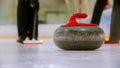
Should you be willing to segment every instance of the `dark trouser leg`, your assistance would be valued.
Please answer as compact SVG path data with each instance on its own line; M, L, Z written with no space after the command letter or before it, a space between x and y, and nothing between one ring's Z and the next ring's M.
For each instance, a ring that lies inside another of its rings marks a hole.
M91 23L99 25L100 23L101 16L107 2L107 0L97 0L97 2L96 2L93 14L92 18Z
M19 38L22 38L20 39L25 40L27 34L26 21L26 15L23 14L25 14L22 9L22 7L18 7L17 10L17 22L18 34Z
M112 16L110 28L110 40L108 41L115 42L119 42L120 38L120 0L114 0L113 11L112 12Z
M29 34L28 35L29 35L29 37L31 40L32 38L37 39L38 38L38 14L36 18L36 25L34 26L35 22L34 23L35 11L32 9L31 12L29 12L29 28L28 31L29 31ZM35 27L35 28L34 28ZM34 30L34 31L33 30ZM34 33L35 32L35 33ZM34 35L33 34L34 34ZM34 37L33 37L34 36Z

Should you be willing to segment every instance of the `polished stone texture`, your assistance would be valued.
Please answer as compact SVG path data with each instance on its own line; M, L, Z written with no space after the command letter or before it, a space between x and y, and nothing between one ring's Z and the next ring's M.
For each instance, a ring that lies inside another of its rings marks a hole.
M56 30L54 33L54 41L57 46L62 49L69 50L92 50L97 49L104 43L105 39L104 40L105 36L104 32L100 27L96 26L67 26L63 27L60 27L57 29Z
M40 45L35 45L27 46L20 44L16 42L16 39L0 39L0 68L120 68L120 45L118 44L109 45L105 44L100 47L99 49L95 50L89 50L73 51L69 51L63 50L57 47L56 46L53 41L52 39L43 39L43 41L44 43Z

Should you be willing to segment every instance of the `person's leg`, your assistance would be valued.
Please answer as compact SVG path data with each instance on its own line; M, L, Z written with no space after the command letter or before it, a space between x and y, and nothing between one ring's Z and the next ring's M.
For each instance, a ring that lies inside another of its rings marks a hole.
M100 20L102 15L102 13L106 5L107 1L108 0L97 0L95 6L93 14L91 21L91 23L99 25L100 24Z
M28 22L28 27L27 25L28 29L28 37L30 40L34 37L32 37L33 31L33 27L34 17L34 13L31 7L29 8L28 17L29 15Z
M36 20L35 31L35 37L34 37L37 41L38 37L38 12L36 15Z
M38 14L35 19L35 11L34 10L32 10L29 12L29 25L28 25L29 28L28 30L29 32L28 36L30 40L34 38L35 39L37 40L38 37ZM33 21L36 20L36 22ZM34 33L34 32L36 32ZM33 35L34 34L34 35ZM33 37L34 36L34 37Z
M35 39L37 40L38 38L38 17L39 5L39 1L37 0L30 0L30 4L32 4L33 6L30 5L29 12L29 34L28 34L30 39L34 38ZM35 19L34 20L34 18L35 18ZM34 22L35 21L37 22ZM34 36L34 37L33 38L33 36Z
M16 41L22 43L24 41L26 37L27 32L26 25L26 9L25 2L21 0L18 1L17 12L17 23L18 33L19 39Z
M120 38L120 0L114 0L114 4L113 7L111 20L110 31L110 40L108 41L113 42L119 42Z

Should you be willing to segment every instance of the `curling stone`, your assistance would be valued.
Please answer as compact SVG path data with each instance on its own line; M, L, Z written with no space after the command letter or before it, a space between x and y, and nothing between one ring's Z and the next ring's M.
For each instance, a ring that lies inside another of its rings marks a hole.
M79 23L76 21L76 18L86 18L87 16L87 14L77 13L74 14L73 13L69 21L69 22L64 25L63 25L55 30L54 35L54 41L56 45L57 46L62 49L67 50L93 50L97 49L101 47L105 40L105 36L104 38L105 34L104 31L101 29L103 28L101 28L95 24Z

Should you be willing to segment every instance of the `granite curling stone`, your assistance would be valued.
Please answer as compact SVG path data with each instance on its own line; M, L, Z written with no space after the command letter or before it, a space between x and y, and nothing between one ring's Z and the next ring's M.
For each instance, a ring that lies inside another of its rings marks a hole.
M76 18L86 18L87 16L86 14L76 13L72 15L68 23L64 25L60 26L62 27L57 28L55 32L54 33L54 41L57 47L58 47L65 50L93 50L97 49L101 47L105 40L105 34L103 30L98 26L94 24L92 24L80 23L76 22Z

